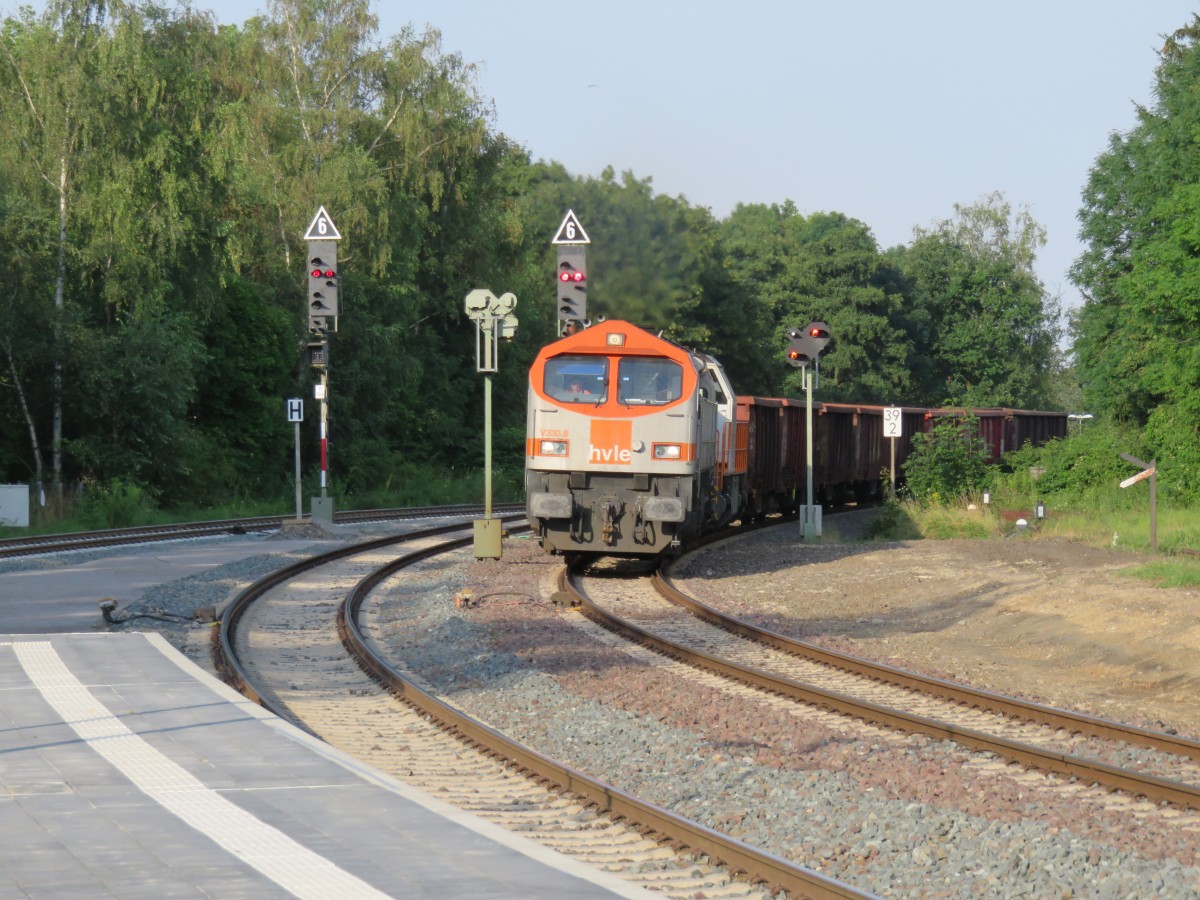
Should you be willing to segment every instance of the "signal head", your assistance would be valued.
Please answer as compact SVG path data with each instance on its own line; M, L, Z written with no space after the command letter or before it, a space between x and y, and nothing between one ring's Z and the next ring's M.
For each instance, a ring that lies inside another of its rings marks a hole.
M339 314L339 292L336 247L331 241L310 241L307 279L308 283L309 321L310 332L319 333L335 329L336 318Z
M821 352L827 345L831 338L828 324L821 321L815 321L810 323L805 330L805 334L813 341L817 353Z
M556 275L556 288L558 309L557 316L561 323L576 323L580 328L587 317L587 272L585 247L577 245L563 245L558 248Z

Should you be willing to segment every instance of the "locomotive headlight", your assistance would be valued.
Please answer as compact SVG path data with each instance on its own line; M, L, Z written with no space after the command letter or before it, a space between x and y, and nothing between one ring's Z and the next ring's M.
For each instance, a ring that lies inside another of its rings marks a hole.
M653 459L674 459L676 460L681 458L681 445L677 444L655 444L653 448Z
M568 445L567 441L561 440L541 440L539 443L539 455L546 456L566 456L568 451Z

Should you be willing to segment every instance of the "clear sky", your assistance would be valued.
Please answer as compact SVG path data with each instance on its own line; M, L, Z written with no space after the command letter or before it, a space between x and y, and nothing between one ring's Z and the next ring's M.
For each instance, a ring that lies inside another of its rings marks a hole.
M882 248L909 242L914 226L930 226L953 216L954 204L972 204L999 190L1014 207L1025 206L1049 233L1037 267L1042 281L1070 307L1081 302L1065 273L1081 249L1076 216L1088 170L1112 133L1133 127L1136 103L1150 103L1160 37L1188 23L1200 4L1178 0L860 0L846 3L804 0L608 0L599 3L539 0L421 0L378 8L383 33L406 21L440 28L444 48L480 64L480 88L496 102L498 128L528 147L534 157L557 160L574 174L597 175L608 165L651 179L655 189L727 216L737 204L793 201L803 213L838 210L869 226Z
M1049 232L1038 268L1042 281L1070 307L1081 302L1065 273L1081 249L1076 216L1088 170L1112 133L1133 127L1136 104L1150 104L1160 38L1189 22L1200 4L1183 0L860 0L840 3L826 0L417 0L375 3L382 38L397 33L407 24L440 29L443 49L479 65L478 88L495 102L497 128L528 148L534 159L557 160L575 175L598 175L607 165L651 180L656 192L681 196L723 218L739 203L794 202L801 212L840 211L867 224L883 248L909 242L914 226L928 227L953 216L954 203L972 204L999 190L1015 208L1024 206ZM256 0L192 0L227 23L238 23L266 6ZM558 223L548 223L547 242Z

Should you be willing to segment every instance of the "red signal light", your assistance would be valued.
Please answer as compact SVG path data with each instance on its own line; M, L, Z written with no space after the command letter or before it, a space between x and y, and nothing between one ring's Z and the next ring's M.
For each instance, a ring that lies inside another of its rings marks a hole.
M331 269L326 269L323 274L325 278L332 278L336 277L336 272Z
M583 272L576 270L571 271L563 271L558 278L563 282L567 283L574 282L582 282L585 280L585 276Z

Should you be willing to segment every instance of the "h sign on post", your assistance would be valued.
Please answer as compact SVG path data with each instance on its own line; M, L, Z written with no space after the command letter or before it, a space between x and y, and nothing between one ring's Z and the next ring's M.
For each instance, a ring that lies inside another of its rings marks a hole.
M288 422L294 424L294 477L295 489L296 521L299 522L302 518L301 458L300 437L300 424L303 420L303 398L289 398L286 402L286 407Z

